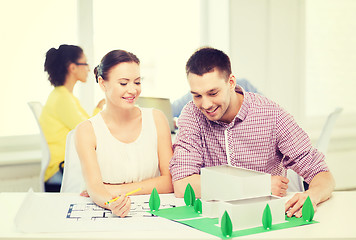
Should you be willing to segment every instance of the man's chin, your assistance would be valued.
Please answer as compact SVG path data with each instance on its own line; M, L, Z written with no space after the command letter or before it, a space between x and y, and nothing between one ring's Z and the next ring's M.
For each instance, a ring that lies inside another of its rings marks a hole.
M208 120L213 121L217 121L221 118L217 115L219 114L216 114L212 116L206 113L203 114L208 118Z

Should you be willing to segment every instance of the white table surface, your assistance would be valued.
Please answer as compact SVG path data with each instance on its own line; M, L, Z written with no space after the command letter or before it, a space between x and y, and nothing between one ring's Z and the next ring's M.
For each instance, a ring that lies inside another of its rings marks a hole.
M176 229L164 229L164 224L161 230L144 231L136 230L138 231L104 232L85 232L63 233L22 233L17 231L14 224L14 218L26 194L27 193L16 193L4 192L0 194L0 239L219 239L212 235L208 234L178 223ZM236 238L237 239L331 239L356 239L356 191L348 192L334 192L332 198L325 202L319 205L313 220L319 221L320 223L269 232ZM40 193L43 194L51 194L49 193Z

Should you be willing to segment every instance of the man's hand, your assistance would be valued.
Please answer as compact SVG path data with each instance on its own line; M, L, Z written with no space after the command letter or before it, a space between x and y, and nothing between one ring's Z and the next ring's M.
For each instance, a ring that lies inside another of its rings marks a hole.
M285 177L279 176L271 176L271 187L272 195L279 196L281 197L286 196L286 191L287 193L289 179Z
M309 196L313 205L314 211L315 213L318 204L325 201L330 198L335 185L335 182L331 173L329 172L321 172L314 176L314 177L310 183L309 188L306 192L300 193L295 194L285 205L285 211L287 212L287 216L290 217L294 215L297 217L302 217L302 207L304 203L308 196Z
M308 195L307 191L302 193L298 193L293 196L285 205L285 212L286 212L288 217L293 217L291 216L295 215L295 217L300 218L302 215L302 208L304 203L308 196L310 197L311 201L313 205L314 211L316 213L317 205L311 196Z

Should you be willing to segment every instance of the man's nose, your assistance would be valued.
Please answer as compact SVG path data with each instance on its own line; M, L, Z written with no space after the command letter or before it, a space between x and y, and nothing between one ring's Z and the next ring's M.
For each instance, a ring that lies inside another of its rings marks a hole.
M202 97L202 108L207 110L212 107L212 102L210 101L211 100L205 97Z

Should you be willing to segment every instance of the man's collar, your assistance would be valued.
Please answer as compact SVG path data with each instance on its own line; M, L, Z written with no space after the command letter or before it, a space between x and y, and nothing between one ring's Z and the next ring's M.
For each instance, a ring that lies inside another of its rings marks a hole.
M251 97L247 94L244 93L246 93L244 89L241 87L237 85L236 84L235 91L236 92L243 95L244 96L243 101L241 105L240 109L233 121L237 120L235 119L237 118L241 120L242 122L245 119L248 113L249 103L249 97Z

